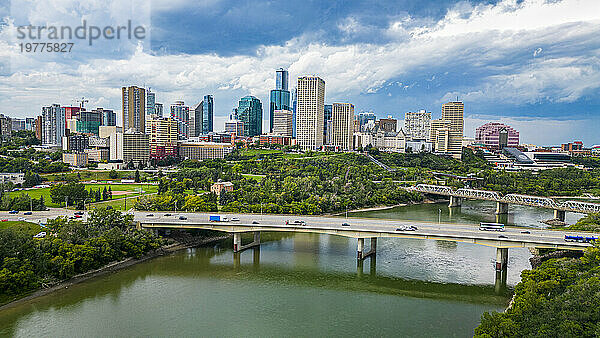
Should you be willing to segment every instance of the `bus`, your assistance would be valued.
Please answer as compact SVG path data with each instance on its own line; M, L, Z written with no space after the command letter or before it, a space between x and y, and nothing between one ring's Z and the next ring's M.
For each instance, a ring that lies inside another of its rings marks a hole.
M565 235L564 240L568 242L575 242L590 243L595 241L598 240L598 237L593 236L589 236L571 235Z
M481 222L479 228L480 231L505 231L505 227L504 224L498 223L489 223Z

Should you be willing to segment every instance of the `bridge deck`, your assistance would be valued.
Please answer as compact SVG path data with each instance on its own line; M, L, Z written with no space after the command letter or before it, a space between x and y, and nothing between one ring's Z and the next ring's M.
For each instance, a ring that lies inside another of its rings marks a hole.
M579 234L571 232L517 228L507 228L505 232L480 231L478 226L474 225L446 223L434 223L418 221L399 221L375 219L343 218L307 216L228 214L220 214L229 218L237 217L240 221L218 222L212 222L208 220L210 214L200 213L179 213L173 216L166 216L159 214L148 218L147 213L136 212L135 219L143 228L198 229L202 229L234 233L260 231L317 233L356 238L382 238L386 237L397 238L428 239L462 242L502 248L514 248L518 247L537 248L549 248L575 250L583 250L591 244L564 241L564 234ZM285 225L286 221L304 220L307 225ZM417 227L417 231L397 231L396 229L412 225ZM178 219L180 215L184 215L188 218L184 220ZM526 230L531 233L521 233ZM341 225L348 222L348 226Z

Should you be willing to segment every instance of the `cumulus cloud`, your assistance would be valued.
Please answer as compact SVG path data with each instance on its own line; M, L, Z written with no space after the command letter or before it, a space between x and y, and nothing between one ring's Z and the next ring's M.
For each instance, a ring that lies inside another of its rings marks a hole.
M259 97L267 111L269 90L274 86L274 69L281 67L289 68L291 83L298 76L316 74L326 80L326 99L350 101L382 92L393 100L396 93L386 91L391 83L403 83L401 91L428 90L440 87L442 91L431 98L436 104L458 96L469 104L492 104L497 101L510 102L517 105L544 102L574 102L589 94L597 94L600 87L600 35L600 3L596 0L566 0L549 2L542 0L504 0L495 5L469 5L465 3L451 8L441 20L405 15L394 17L384 29L379 31L354 19L344 20L333 24L349 38L344 44L332 45L314 41L311 37L314 32L307 32L280 45L264 45L251 55L222 56L215 54L171 54L153 51L144 43L127 41L120 45L99 45L97 52L105 52L99 48L107 48L118 57L92 53L61 55L20 54L6 27L0 33L0 59L9 59L12 73L0 79L0 107L10 115L31 115L40 110L39 106L57 102L66 104L74 97L89 96L91 102L120 110L120 86L136 84L152 87L166 108L173 101L182 99L191 105L210 93L215 95L220 118L224 119L241 96L249 94ZM18 19L33 22L51 21L59 23L61 15L66 15L70 20L89 16L93 21L104 15L115 21L123 20L132 9L116 1L102 9L92 4L76 6L74 0L53 0L48 4L27 0ZM365 30L374 35L373 42L385 37L386 43L352 42L351 36L364 35ZM164 1L155 1L151 3L155 11L169 10ZM201 3L209 7L217 4L216 0ZM185 1L174 1L173 5L186 6ZM446 81L450 74L461 81Z

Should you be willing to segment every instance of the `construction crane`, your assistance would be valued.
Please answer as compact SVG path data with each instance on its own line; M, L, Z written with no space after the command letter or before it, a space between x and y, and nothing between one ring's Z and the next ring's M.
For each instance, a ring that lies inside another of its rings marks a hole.
M84 98L86 97L82 97L81 100L75 100L78 102L81 109L81 110L85 110L84 105L90 101Z

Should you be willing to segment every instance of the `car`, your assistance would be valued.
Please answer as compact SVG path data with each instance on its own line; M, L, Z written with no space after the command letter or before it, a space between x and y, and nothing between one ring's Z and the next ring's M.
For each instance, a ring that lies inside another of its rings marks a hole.
M146 217L154 217L154 214L147 214Z
M9 219L3 219L0 221L5 222L9 221L7 220Z
M179 220L187 220L187 217L185 216L179 216Z
M241 220L237 217L233 217L232 216L231 221L235 221L233 222L238 221L239 221Z
M18 214L19 211L15 210L11 210L10 212L9 210L9 214Z
M507 239L508 237L504 235L499 235L498 238L500 238Z
M345 226L349 226L351 225L345 222L340 225Z
M46 236L46 232L41 232L33 236L33 238L42 238Z
M77 211L73 214L78 215L82 215L85 213L82 211Z
M113 209L113 207L109 205L109 206L106 207L107 210L109 210Z
M252 224L259 224L259 222L257 221L252 221Z
M299 225L304 226L306 225L305 221L301 220L296 220L292 221L286 221L286 225Z
M168 213L164 214L165 218L166 217L172 216L172 214Z
M408 226L406 230L409 231L415 231L419 229L415 226L411 226L413 225L409 226Z
M529 234L532 232L525 230L527 231L521 231L522 234Z
M21 221L25 221L27 220L23 217L20 217L16 220Z
M24 215L32 215L32 212L30 211L26 211L28 212L24 212Z
M76 214L75 213L74 218L81 218L84 217L80 214Z
M404 227L399 227L401 228L396 228L395 231L404 231L407 229Z

